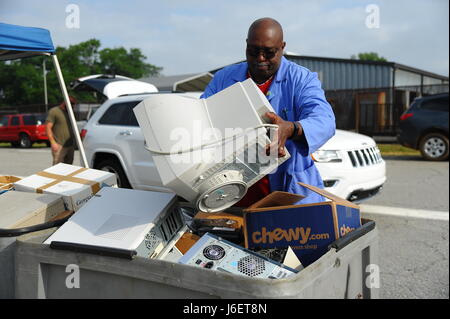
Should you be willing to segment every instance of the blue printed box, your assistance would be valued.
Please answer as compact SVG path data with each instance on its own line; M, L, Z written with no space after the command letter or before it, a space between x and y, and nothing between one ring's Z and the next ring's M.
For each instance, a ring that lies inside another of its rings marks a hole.
M291 247L305 268L327 252L329 244L355 229L361 227L361 223L359 206L316 187L302 183L299 184L327 198L329 201L311 204L301 204L302 196L289 193L276 191L244 210L245 232L244 230L246 248L260 248Z

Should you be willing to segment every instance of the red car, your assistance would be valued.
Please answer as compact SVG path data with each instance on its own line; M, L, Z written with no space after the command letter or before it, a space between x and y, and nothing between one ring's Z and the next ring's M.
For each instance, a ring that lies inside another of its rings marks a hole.
M0 142L11 142L13 146L19 146L23 148L30 148L34 142L44 142L49 146L49 141L46 132L45 122L47 114L39 113L29 114L13 114L0 116Z

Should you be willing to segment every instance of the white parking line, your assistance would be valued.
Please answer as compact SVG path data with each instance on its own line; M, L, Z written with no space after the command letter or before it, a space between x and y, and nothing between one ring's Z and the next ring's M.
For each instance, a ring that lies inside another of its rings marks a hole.
M363 204L359 206L362 214L366 213L370 214L374 214L391 216L411 218L418 218L432 220L436 220L449 221L449 212L423 210L405 208L391 207L385 206L367 205Z

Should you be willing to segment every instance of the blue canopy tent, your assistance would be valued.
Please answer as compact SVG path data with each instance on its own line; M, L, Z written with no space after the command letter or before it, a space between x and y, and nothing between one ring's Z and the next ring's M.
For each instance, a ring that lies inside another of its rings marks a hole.
M87 161L73 111L57 57L54 48L50 33L47 29L29 27L0 23L0 61L10 60L41 55L51 56L56 70L58 79L72 126L77 144L80 151L81 160L84 167L88 167Z

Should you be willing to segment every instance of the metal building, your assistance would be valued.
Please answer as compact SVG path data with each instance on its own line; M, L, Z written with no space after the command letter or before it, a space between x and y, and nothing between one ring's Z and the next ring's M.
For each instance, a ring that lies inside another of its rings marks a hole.
M285 55L288 59L317 73L328 100L334 109L338 128L352 130L370 135L395 135L400 115L410 104L414 98L448 91L448 77L393 62L365 61L353 59L342 59L291 55Z
M157 87L159 91L187 92L198 91L204 91L204 90L213 76L210 72L204 72L206 73L201 73L167 76L157 76L145 78L141 78L140 81L151 83Z
M352 59L323 58L319 57L289 55L285 55L287 59L318 73L324 90L334 90L357 89L394 87L434 85L448 84L448 77L443 76L415 68L392 62L367 61Z

